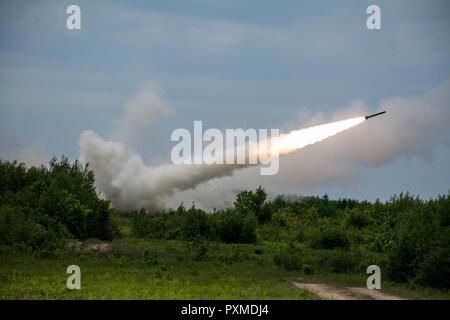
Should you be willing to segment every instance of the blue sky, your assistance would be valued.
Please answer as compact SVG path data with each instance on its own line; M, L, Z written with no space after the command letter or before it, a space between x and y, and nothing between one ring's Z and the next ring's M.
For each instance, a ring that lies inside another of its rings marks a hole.
M381 102L392 97L411 98L421 96L441 85L450 78L450 4L445 1L208 1L0 1L0 156L4 158L19 158L37 152L41 158L63 154L75 159L78 155L78 140L82 130L92 130L107 138L121 114L123 106L144 83L156 83L164 92L163 100L175 111L173 116L156 124L151 133L133 145L148 163L169 161L171 130L180 127L191 128L193 120L203 120L208 127L227 128L249 127L262 128L290 128L320 114L326 118L334 116L357 100L363 102L367 109L376 110ZM390 194L408 190L426 197L448 192L450 185L448 130L436 132L430 156L425 158L421 152L408 151L376 165L356 164L358 173L353 179L327 179L312 186L298 186L291 182L288 190L274 186L272 191L313 194L328 193L333 197L387 198ZM366 27L366 7L371 4L380 5L382 14L382 30L369 31ZM66 7L71 4L80 5L82 14L82 30L66 30Z

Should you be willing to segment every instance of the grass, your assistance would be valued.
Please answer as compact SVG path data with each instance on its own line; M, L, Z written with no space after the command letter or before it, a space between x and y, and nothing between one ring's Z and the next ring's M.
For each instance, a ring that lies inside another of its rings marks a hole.
M254 245L228 245L212 244L208 251L209 256L202 261L195 261L191 256L192 247L177 241L155 241L127 240L114 242L112 251L106 255L102 254L69 253L59 259L42 259L27 257L2 257L0 264L0 299L7 299L313 299L317 297L307 291L295 288L290 280L297 275L279 269L275 266L260 263L266 259L265 254L256 254ZM81 267L81 290L70 290L66 288L66 280L69 275L64 272L71 263ZM144 250L151 251L152 260L148 258L149 254L145 255ZM235 257L233 252L239 252ZM229 258L226 262L225 256Z
M91 252L93 250L67 251L57 258L47 259L19 256L8 256L0 258L0 299L250 299L317 299L318 297L308 291L294 287L292 281L300 277L309 282L320 282L337 285L364 287L367 279L367 274L322 273L304 274L299 271L287 271L274 264L273 257L279 248L278 244L265 242L258 245L242 244L227 244L211 242L195 242L191 243L173 240L146 240L130 238L112 241L106 252ZM450 293L433 289L416 287L412 288L406 284L391 283L382 279L383 291L411 299L450 299ZM66 288L66 268L73 263L81 268L81 290L70 290ZM84 248L97 242L86 241Z

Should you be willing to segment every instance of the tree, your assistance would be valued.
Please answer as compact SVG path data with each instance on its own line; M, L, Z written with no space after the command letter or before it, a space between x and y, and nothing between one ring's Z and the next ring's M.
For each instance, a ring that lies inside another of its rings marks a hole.
M59 159L53 158L50 162L48 167L34 167L28 168L22 163L0 160L0 207L4 207L0 213L0 229L5 231L6 237L0 237L0 245L4 244L10 247L17 242L26 251L51 253L52 248L57 248L49 242L62 243L64 238L73 237L79 239L85 239L91 237L108 240L112 239L115 230L111 220L111 209L108 202L99 198L94 185L94 173L87 165L83 165L78 161L71 162L64 156ZM18 241L11 241L7 239L14 239Z
M260 186L253 192L252 190L248 191L243 191L238 194L234 205L237 211L244 215L251 213L255 214L255 215L260 223L267 222L270 218L270 210L268 206L264 207L264 203L267 197L266 191Z

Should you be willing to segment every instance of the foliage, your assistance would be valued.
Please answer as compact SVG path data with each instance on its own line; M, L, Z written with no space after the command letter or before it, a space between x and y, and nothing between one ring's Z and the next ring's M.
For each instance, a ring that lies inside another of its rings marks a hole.
M438 199L419 206L405 208L396 229L397 238L388 252L389 260L388 271L391 278L398 281L407 281L413 283L417 283L443 289L450 289L450 227L448 221L448 217L450 214L450 195Z
M270 209L264 206L264 202L266 201L267 195L266 191L260 186L253 192L252 190L248 191L243 191L237 194L236 200L234 203L236 210L242 214L253 213L257 218L260 223L264 223L269 221L271 217L271 213Z
M212 225L207 216L206 212L194 208L190 208L185 215L185 220L182 226L182 235L185 240L193 240L199 238L207 239L213 237L214 231Z
M41 255L49 255L64 244L64 239L70 238L85 239L89 238L112 239L115 230L110 218L111 209L108 202L99 198L94 185L94 174L87 166L83 166L77 161L71 162L63 156L60 160L53 158L50 162L49 167L34 167L28 168L21 163L0 160L0 245L10 249L6 251L28 251Z
M290 243L287 249L280 250L277 254L275 254L273 259L275 264L278 265L288 271L297 271L301 270L303 265L302 260L302 254L300 250L292 243Z
M323 249L348 248L349 242L345 229L339 226L331 225L320 229L314 236L311 240L311 247L318 249Z

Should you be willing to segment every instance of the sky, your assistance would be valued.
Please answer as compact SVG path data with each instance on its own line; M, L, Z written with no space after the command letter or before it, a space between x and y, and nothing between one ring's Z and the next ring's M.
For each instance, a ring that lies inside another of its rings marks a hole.
M450 104L450 5L448 1L355 1L266 1L171 0L153 1L1 1L0 6L0 158L21 160L31 164L46 162L53 155L68 155L72 160L80 156L80 133L89 129L107 140L123 142L149 165L170 163L171 133L176 128L192 129L194 120L202 120L207 128L278 128L282 131L376 111L383 107L393 107L392 113L375 123L282 159L279 175L274 177L256 177L256 171L246 169L231 176L218 178L189 190L168 195L164 201L169 205L193 200L207 207L219 199L227 204L239 189L257 187L260 183L272 194L328 195L333 198L388 199L392 194L408 191L426 198L450 191L450 132L448 127ZM68 30L66 9L71 3L81 7L81 30ZM366 7L376 3L381 9L381 30L368 30ZM135 104L156 105L142 114L129 118L126 107Z

